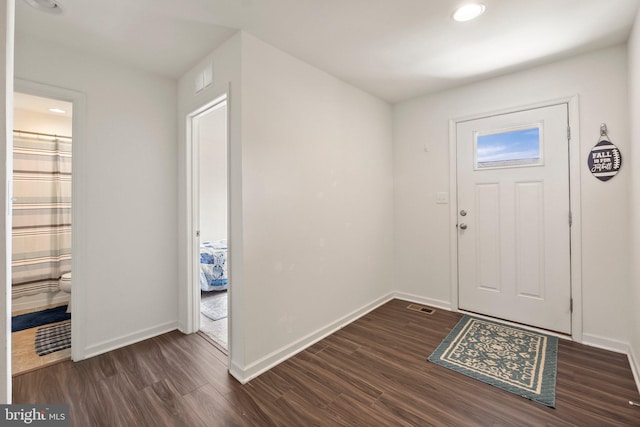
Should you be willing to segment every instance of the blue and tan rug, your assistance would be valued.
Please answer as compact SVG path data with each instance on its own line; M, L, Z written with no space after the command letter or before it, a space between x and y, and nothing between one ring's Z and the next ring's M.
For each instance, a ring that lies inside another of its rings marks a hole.
M510 392L550 407L555 407L555 398L558 338L523 329L465 315L427 360Z

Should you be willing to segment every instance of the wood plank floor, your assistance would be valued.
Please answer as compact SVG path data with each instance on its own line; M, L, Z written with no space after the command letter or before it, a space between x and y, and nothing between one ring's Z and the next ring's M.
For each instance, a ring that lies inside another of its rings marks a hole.
M515 426L563 425L590 426L640 426L640 408L629 405L629 400L640 400L626 356L562 340L559 345L556 409L549 408L430 363L426 359L462 315L439 310L432 315L406 310L407 302L393 300L245 385L240 385L226 372L226 357L199 336L174 332L77 363L66 362L15 377L13 395L15 403L70 403L72 426L426 426L432 425L463 426L488 425Z

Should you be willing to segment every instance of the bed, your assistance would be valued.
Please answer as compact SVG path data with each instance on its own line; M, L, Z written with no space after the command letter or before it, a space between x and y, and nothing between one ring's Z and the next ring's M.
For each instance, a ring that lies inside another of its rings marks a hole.
M226 290L228 285L227 270L227 243L225 239L213 242L202 242L200 246L200 287L202 291L219 291Z

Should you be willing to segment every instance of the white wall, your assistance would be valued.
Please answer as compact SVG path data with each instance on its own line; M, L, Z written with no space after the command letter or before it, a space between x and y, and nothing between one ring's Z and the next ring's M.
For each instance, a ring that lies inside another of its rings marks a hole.
M222 239L227 239L227 130L227 106L222 106L198 119L199 135L200 226L200 240L213 242Z
M76 352L81 345L82 356L96 354L175 328L177 324L177 270L176 266L177 250L177 176L175 160L177 156L176 82L122 65L106 61L89 53L69 50L42 40L19 34L19 26L16 41L16 77L82 92L87 97L83 138L77 138L74 131L74 144L81 144L81 157L74 156L74 185L82 185L80 197L74 197L74 233L80 233L81 248L74 248L74 256L80 271L75 270L72 295L74 302L73 328L81 332L80 339L72 343Z
M188 114L226 91L227 83L231 85L230 110L230 263L231 329L230 346L231 372L243 382L361 313L389 294L392 280L392 219L391 110L387 104L244 33L238 33L179 80L180 123ZM200 69L213 60L214 86L194 95L193 80ZM181 244L188 248L189 219L184 213L180 219L180 228L185 234ZM179 161L182 168L190 154L183 137ZM188 327L189 319L184 309L180 315L182 329ZM188 188L188 176L186 170L180 172L182 188ZM180 269L182 277L188 277L184 256ZM188 191L180 196L180 203L188 203ZM182 298L188 299L188 286L183 286ZM180 300L181 309L187 306L186 300Z
M346 317L369 307L392 291L393 243L391 110L389 105L247 34L242 36L242 173L243 185L244 281L242 312L244 318L245 374L251 376L280 357L300 349Z
M582 256L583 338L585 342L609 344L613 347L629 341L628 306L628 260L629 189L631 165L624 163L629 157L629 121L627 97L627 58L625 46L621 45L548 65L401 103L394 107L395 251L395 286L400 291L446 307L451 305L451 289L449 239L451 227L449 205L435 204L435 193L449 191L449 135L448 123L450 119L575 95L579 94L580 126L580 159L582 214ZM587 153L599 140L599 125L604 122L608 125L610 139L622 150L623 166L616 178L604 183L591 176L586 166Z
M629 65L629 113L631 132L629 164L631 189L630 194L630 230L631 248L630 255L631 263L630 267L631 274L628 300L630 313L630 344L632 357L631 359L636 377L636 383L640 388L640 264L638 260L640 256L640 173L638 169L640 165L640 114L640 10L635 21L634 29L628 43Z

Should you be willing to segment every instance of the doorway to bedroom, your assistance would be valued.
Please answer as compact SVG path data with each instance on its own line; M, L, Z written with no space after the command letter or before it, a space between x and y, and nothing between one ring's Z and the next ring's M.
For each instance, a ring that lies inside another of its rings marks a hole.
M198 288L200 299L199 333L226 354L228 350L228 290L229 284L227 272L228 189L227 142L227 103L225 98L208 106L201 112L192 117L191 127L194 159L193 166L197 169L194 174L194 193L196 197L194 213L199 251L197 258L198 266Z

